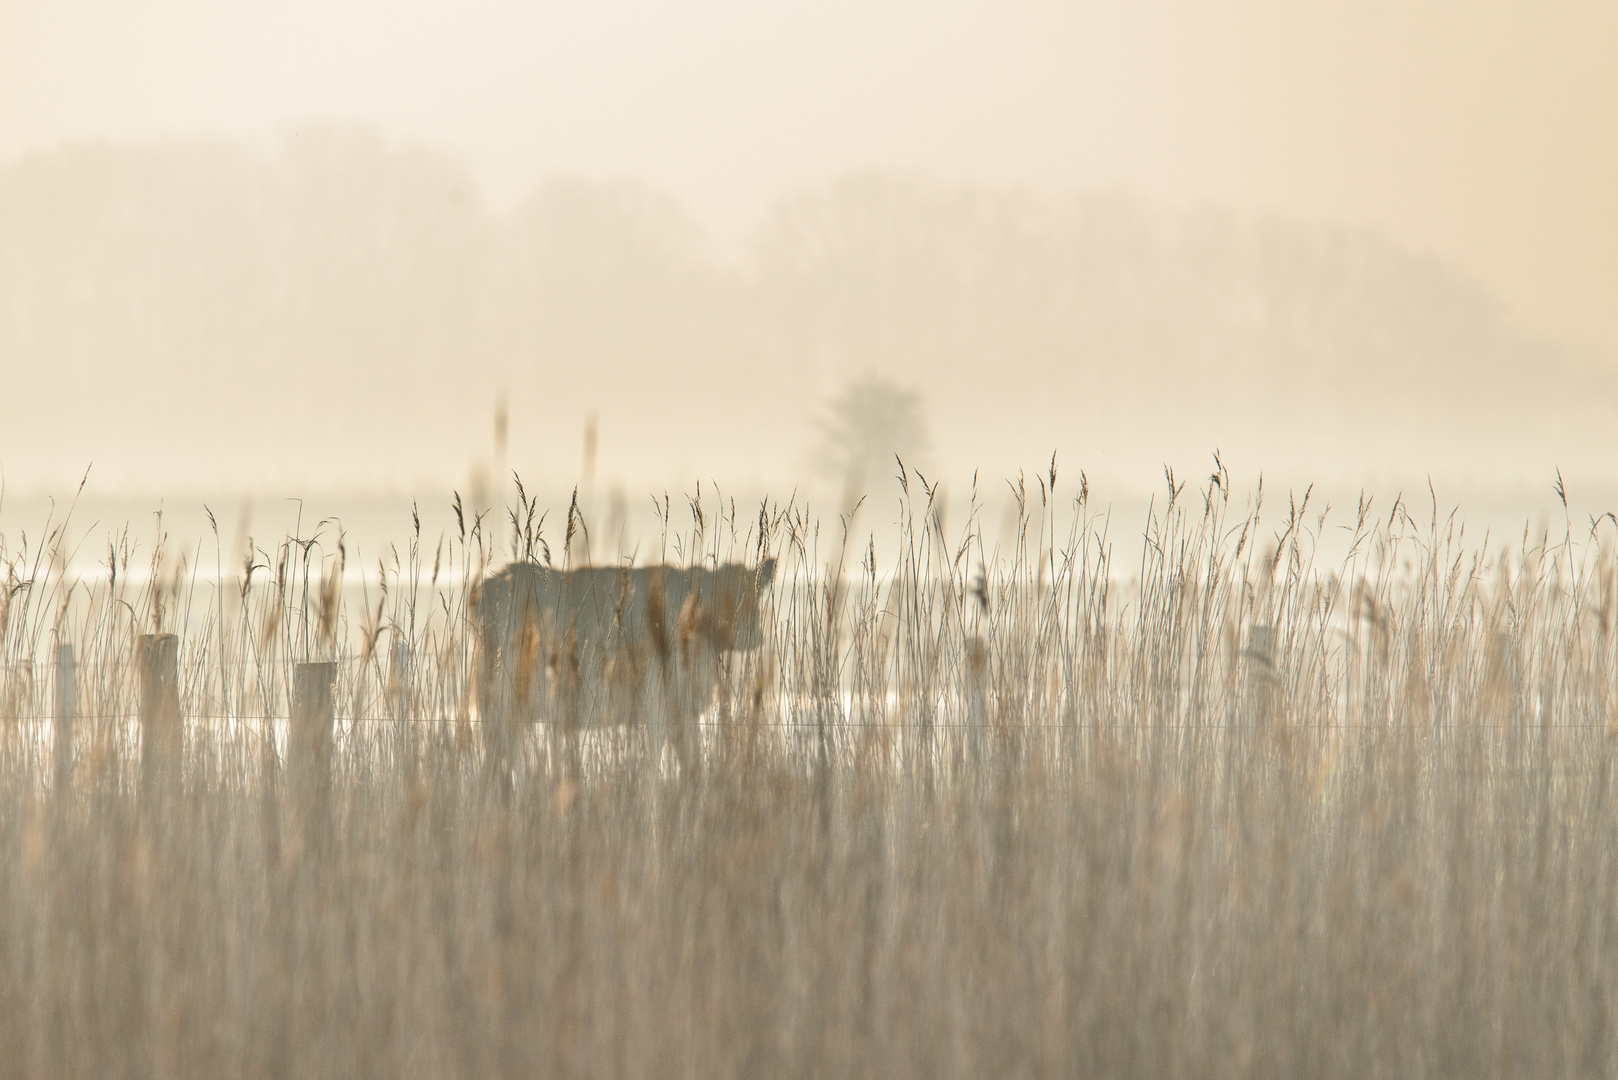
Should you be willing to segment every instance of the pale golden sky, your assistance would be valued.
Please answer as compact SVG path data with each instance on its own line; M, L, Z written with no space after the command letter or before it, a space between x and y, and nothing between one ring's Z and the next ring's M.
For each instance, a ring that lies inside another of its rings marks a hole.
M1438 0L1329 4L1317 0L1139 3L829 0L791 2L600 0L562 5L532 0L224 3L199 0L0 0L0 156L9 158L68 139L143 139L166 134L267 132L307 117L358 119L450 148L475 170L496 202L507 202L554 171L639 176L680 196L723 236L734 236L780 194L860 167L898 167L936 176L1057 188L1123 185L1178 202L1209 200L1376 228L1412 250L1435 254L1497 291L1526 328L1618 354L1618 7L1608 0Z

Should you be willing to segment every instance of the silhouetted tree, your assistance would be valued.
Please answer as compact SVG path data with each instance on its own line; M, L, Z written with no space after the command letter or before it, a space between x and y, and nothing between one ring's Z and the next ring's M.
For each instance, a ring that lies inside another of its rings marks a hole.
M929 441L919 392L903 388L870 372L846 385L829 403L825 414L815 421L820 440L813 462L818 472L832 482L842 484L846 499L851 501L866 493L879 478L896 470L895 455L910 462L927 450Z

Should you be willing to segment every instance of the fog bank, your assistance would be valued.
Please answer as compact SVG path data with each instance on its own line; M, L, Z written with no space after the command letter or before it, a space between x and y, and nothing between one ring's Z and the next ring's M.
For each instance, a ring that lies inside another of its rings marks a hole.
M85 144L27 156L0 169L0 459L13 492L63 487L94 461L98 480L130 493L449 490L515 467L536 486L565 488L580 477L586 418L597 416L601 483L684 486L702 477L779 492L811 481L828 401L866 375L915 393L930 437L922 467L954 475L1011 473L1049 458L1150 483L1164 462L1200 469L1215 447L1246 468L1313 478L1539 483L1554 472L1600 474L1601 437L1612 419L1614 364L1516 331L1495 297L1457 271L1372 235L1206 205L1172 206L1121 190L1062 192L949 184L903 173L860 173L786 197L754 224L740 259L725 257L677 199L635 180L556 176L508 210L493 211L453 156L362 127L301 125L272 140L187 139L139 144ZM509 413L509 446L496 447L492 419L503 400Z

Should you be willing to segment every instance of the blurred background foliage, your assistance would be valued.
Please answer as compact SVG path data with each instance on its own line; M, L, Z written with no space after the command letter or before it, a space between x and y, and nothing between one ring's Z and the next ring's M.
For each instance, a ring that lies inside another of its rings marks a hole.
M920 393L913 422L933 428L935 468L1008 472L1061 450L1150 483L1162 464L1222 448L1228 458L1319 477L1429 473L1477 480L1579 473L1612 418L1613 364L1518 332L1488 292L1439 263L1367 234L1205 206L1165 206L1123 191L1058 192L951 185L888 172L851 175L781 200L733 251L722 248L676 200L634 180L556 176L508 209L488 206L468 170L440 152L359 126L303 126L271 140L188 139L144 144L75 144L0 165L0 457L15 485L65 484L96 459L101 480L132 490L248 488L355 489L463 484L497 398L511 402L511 460L533 472L577 476L580 418L599 412L603 478L662 483L710 474L780 488L827 445L824 409L867 377ZM847 474L821 461L828 494L841 490Z

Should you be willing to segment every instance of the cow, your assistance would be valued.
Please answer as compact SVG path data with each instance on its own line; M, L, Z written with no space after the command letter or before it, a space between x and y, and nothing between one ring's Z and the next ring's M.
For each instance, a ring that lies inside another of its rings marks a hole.
M684 765L692 765L696 719L714 691L721 653L756 649L762 642L758 600L773 578L777 560L770 557L754 568L734 564L686 569L664 566L560 570L530 562L514 563L483 581L473 606L478 655L477 697L489 768L507 778L518 738L537 720L548 718L570 741L582 725L651 721L655 748L672 726L675 750Z

